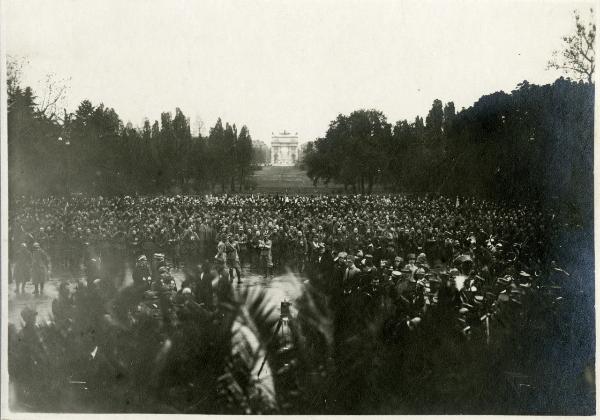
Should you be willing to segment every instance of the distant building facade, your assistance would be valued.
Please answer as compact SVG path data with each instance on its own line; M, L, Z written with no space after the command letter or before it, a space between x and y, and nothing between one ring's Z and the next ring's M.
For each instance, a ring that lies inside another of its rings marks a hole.
M284 131L278 134L273 134L271 140L271 162L273 166L294 166L298 161L299 156L298 141L298 133L293 134L287 131Z

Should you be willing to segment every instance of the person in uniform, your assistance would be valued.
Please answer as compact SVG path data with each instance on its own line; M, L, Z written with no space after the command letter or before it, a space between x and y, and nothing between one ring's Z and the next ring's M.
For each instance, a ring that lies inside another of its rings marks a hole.
M417 257L415 264L418 268L422 268L426 271L430 269L428 262L427 257L425 253L420 253Z
M227 257L226 252L226 245L225 243L227 239L224 233L220 233L219 235L218 233L217 253L214 258L222 258L225 262Z
M50 259L47 253L41 248L39 243L35 242L33 245L32 258L32 279L35 289L33 294L43 294L45 282L48 280L51 272Z
M327 246L323 243L319 243L319 256L315 262L316 272L314 275L317 280L317 287L321 290L327 293L331 292L331 279L333 275L334 267L334 262L330 250L325 247Z
M273 263L274 267L282 267L282 240L281 233L277 227L271 226L270 227L271 223L269 223L269 228L272 229L271 239L272 243L272 247Z
M410 279L412 282L414 275L415 271L419 268L415 263L416 263L416 258L415 254L411 253L407 255L408 262L403 269L408 270L411 272Z
M260 256L261 266L264 270L265 278L267 278L272 275L272 269L273 265L272 256L272 242L267 231L265 231L263 237L259 242Z
M355 227L352 233L348 238L346 242L346 248L348 252L355 253L360 249L361 245L361 237L360 237L358 228Z
M297 237L294 242L295 259L296 259L297 268L299 272L303 272L305 267L306 261L307 251L308 249L306 240L303 235L301 230L297 230Z
M366 286L372 284L373 280L377 278L378 274L378 271L373 262L373 256L370 254L365 254L365 260L364 265L361 270L361 280L362 286Z
M393 262L393 267L392 265L393 270L397 271L401 271L404 267L404 262L403 258L399 256L395 256Z
M244 230L240 225L238 235L239 254L240 262L240 266L244 265L247 261L248 257L247 253L249 242L248 244L249 239L248 235L247 235Z
M257 225L254 225L254 230L251 234L250 228L248 235L250 243L249 248L251 255L251 265L255 267L260 266L260 255L261 251L259 247L260 242L261 238L260 236L260 232L257 228Z
M176 229L172 228L169 234L167 241L172 257L174 267L178 268L181 264L181 244L180 237L177 233Z
M343 286L345 293L351 293L357 286L361 271L355 264L355 255L347 255L346 260L346 269L343 275Z
M147 261L147 256L143 255L138 258L135 267L132 274L134 285L139 286L148 286L151 280L151 270L149 265Z
M225 247L227 266L229 269L229 274L231 279L233 280L233 271L235 270L238 282L238 283L242 283L241 268L239 256L239 245L238 241L233 238L231 234L228 234L227 239L225 243Z
M16 293L24 293L26 283L31 280L32 256L31 252L27 248L26 243L21 243L19 247L16 252L15 259L15 264L13 270L13 277L15 281L16 285Z
M343 296L344 286L344 278L347 267L346 264L346 259L347 253L341 250L333 259L333 264L332 272L331 283L327 289L329 290L332 300L331 302L333 307L340 305Z
M157 281L160 277L160 274L159 269L164 266L166 265L165 256L164 254L160 253L154 253L152 259L151 266L151 270L152 280L153 282Z

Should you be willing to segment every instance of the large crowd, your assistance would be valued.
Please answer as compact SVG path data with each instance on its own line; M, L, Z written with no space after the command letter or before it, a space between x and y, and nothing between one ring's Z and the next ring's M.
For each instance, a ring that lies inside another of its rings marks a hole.
M559 316L572 276L560 266L551 244L559 240L556 216L551 211L514 203L501 204L479 199L433 196L377 195L331 195L299 196L271 195L211 195L162 197L89 197L16 199L10 213L11 273L18 292L23 292L25 283L32 281L40 293L51 272L59 269L84 278L73 293L63 280L52 308L55 322L72 323L74 311L81 305L100 316L118 316L119 311L143 311L172 326L195 310L218 317L235 296L234 282L244 283L249 272L269 277L285 271L300 273L306 284L332 311L336 343L351 343L350 337L366 325L364 320L383 319L381 334L393 347L403 343L428 342L426 338L405 339L422 331L436 331L430 336L453 335L455 339L491 343L496 323L508 324L510 334L521 335L529 322L562 335L566 316ZM132 269L132 295L112 280L125 265ZM27 308L21 316L31 329L36 317ZM343 360L350 344L344 344L346 351L336 347L334 358ZM182 283L176 282L173 273L182 269L187 273ZM114 306L123 298L130 303Z
M14 202L10 220L13 268L11 272L18 291L29 280L42 288L52 266L73 271L83 268L89 281L116 273L108 269L116 255L135 257L134 280L142 279L150 284L176 268L203 265L205 269L222 266L220 272L227 274L227 282L243 281L243 266L249 266L268 277L283 269L304 273L314 286L338 301L353 293L391 297L415 317L450 290L458 310L494 304L499 299L520 303L520 297L542 280L555 285L557 278L569 275L558 267L548 245L554 238L554 213L521 204L499 204L484 200L432 196L374 195L322 195L308 196L262 195L224 195L157 197L130 196L109 198L78 195L70 198L19 199Z
M203 259L211 255L218 241L231 235L243 256L260 255L260 240L272 240L271 265L292 264L301 271L325 248L331 253L347 252L356 256L372 254L375 264L399 256L407 261L408 254L425 253L431 262L436 261L446 264L459 254L478 254L482 257L519 254L516 268L535 271L545 257L546 243L550 240L553 215L524 205L501 206L484 200L465 200L440 197L411 197L395 195L361 196L321 196L223 195L219 196L129 197L111 198L76 196L68 200L62 198L22 199L15 201L10 216L12 245L38 243L63 266L78 262L85 246L126 250L132 255L161 251L170 256L176 266L193 258Z

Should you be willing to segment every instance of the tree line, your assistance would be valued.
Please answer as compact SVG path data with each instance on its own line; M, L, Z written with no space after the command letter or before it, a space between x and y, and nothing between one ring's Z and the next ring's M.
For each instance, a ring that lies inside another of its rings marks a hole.
M457 113L453 102L445 103L436 98L426 117L417 116L413 122L402 120L392 125L380 110L358 110L348 115L339 115L330 124L325 136L310 144L303 164L314 183L342 183L349 192L370 193L376 188L389 191L442 193L456 195L472 195L501 199L562 201L580 209L591 209L593 194L593 135L594 85L560 78L552 84L540 86L523 81L511 93L497 92L483 96L470 107Z
M16 73L11 75L9 66L8 101L8 136L9 188L11 194L62 194L76 192L103 194L142 193L190 193L204 191L241 191L249 186L248 180L254 169L252 139L248 128L244 125L238 130L236 124L225 123L219 118L207 136L192 136L189 119L178 107L174 113L162 112L158 121L145 120L142 127L136 128L130 123L124 124L115 110L102 104L94 105L88 100L82 101L74 113L48 112L30 87L21 87Z

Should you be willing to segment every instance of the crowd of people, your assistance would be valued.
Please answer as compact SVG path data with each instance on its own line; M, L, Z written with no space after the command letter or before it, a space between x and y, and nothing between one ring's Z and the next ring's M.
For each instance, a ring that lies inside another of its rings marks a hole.
M371 254L376 265L382 260L392 261L397 255L407 262L408 254L426 254L431 263L446 265L458 254L481 254L483 249L514 259L518 253L517 269L540 270L539 264L545 259L546 242L550 240L553 214L521 205L502 206L484 200L437 197L415 197L396 195L346 196L210 195L206 196L146 197L121 197L113 198L74 196L70 198L16 199L10 217L11 240L13 251L24 243L31 250L35 242L50 253L56 267L77 267L82 261L86 247L94 248L99 256L108 250L135 255L164 252L176 267L214 257L214 246L220 243L218 252L236 266L232 260L241 259L252 263L269 276L273 267L290 266L302 272L320 256L323 248L333 255L343 251L359 257ZM233 244L236 252L225 253L226 243Z
M87 309L96 304L95 313L127 320L129 315L141 311L160 319L167 325L176 325L192 311L222 317L223 304L235 300L234 283L243 284L248 273L264 275L267 279L283 271L295 271L331 310L336 343L352 343L351 337L377 317L384 320L380 331L383 341L392 346L428 341L415 335L420 331L434 331L434 338L447 334L457 339L490 344L501 329L494 328L500 322L510 324L510 334L520 334L519 329L529 321L560 335L566 332L561 306L573 288L573 276L560 266L552 244L560 233L556 215L533 205L496 203L479 199L435 196L377 195L334 195L296 196L274 195L212 195L163 197L89 197L17 199L10 214L11 256L12 275L18 292L23 292L24 284L31 280L41 293L52 269L67 270L86 279L74 294L63 281L52 309L55 320L68 322L83 295ZM133 288L123 288L113 280L127 264L132 268ZM349 344L336 348L334 358L342 364ZM187 273L182 283L176 282L173 275L178 267ZM27 325L36 322L28 308L22 315ZM415 357L426 358L428 353L411 352ZM430 363L416 360L407 365Z
M556 287L556 277L569 275L557 265L547 246L553 239L553 213L520 204L500 204L478 199L465 199L436 196L372 195L331 195L299 196L271 195L223 195L159 197L128 196L108 198L78 195L69 198L18 199L11 214L12 274L18 292L23 292L25 283L30 279L41 292L52 263L72 271L82 268L89 282L115 274L115 266L124 265L115 255L135 256L134 283L152 282L176 289L170 269L202 264L208 278L227 277L220 293L229 294L228 283L243 282L243 265L271 278L275 270L290 270L303 273L315 287L339 302L347 295L357 294L391 298L415 323L429 306L440 300L440 294L450 296L459 311L490 306L500 299L520 304L522 295L541 279ZM212 308L209 288L199 287L192 293Z

